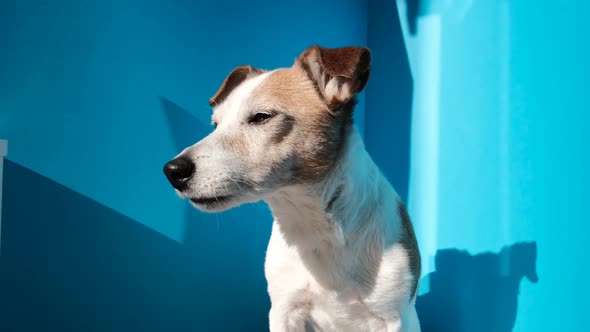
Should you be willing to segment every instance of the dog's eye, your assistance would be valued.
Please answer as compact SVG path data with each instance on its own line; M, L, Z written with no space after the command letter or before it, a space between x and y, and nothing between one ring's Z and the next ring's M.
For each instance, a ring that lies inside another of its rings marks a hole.
M211 124L214 128L215 130L217 128L218 124L216 122L212 122Z
M273 114L269 113L262 112L258 113L257 113L250 118L248 122L251 124L260 124L264 122L273 117Z

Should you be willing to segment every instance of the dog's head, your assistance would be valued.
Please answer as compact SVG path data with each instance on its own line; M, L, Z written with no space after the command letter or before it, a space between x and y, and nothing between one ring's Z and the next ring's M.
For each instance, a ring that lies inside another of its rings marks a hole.
M195 207L205 211L222 211L246 202L255 202L289 185L300 183L314 183L322 180L334 165L346 138L346 130L351 125L355 96L367 85L370 69L370 54L367 48L353 47L331 49L313 46L302 53L291 67L269 71L260 70L249 66L240 66L232 71L209 102L213 109L212 122L215 128L207 137L187 148L165 165L164 172L171 183L182 197L189 198Z

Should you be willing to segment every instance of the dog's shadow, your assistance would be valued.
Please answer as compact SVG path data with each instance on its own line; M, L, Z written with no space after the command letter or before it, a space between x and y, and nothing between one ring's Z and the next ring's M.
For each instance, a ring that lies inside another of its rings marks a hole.
M472 255L467 252L454 249L439 250L436 255L435 262L435 272L429 274L430 282L430 292L418 297L416 304L423 332L503 332L512 331L516 318L519 290L521 280L526 277L529 281L534 283L538 282L536 267L537 248L535 242L521 242L504 248L498 253L485 253Z

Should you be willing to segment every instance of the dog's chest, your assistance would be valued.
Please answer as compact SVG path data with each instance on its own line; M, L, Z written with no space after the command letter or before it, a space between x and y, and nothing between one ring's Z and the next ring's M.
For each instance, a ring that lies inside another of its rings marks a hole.
M273 231L267 254L265 269L268 285L268 289L274 310L280 310L287 320L293 317L304 319L306 324L311 327L315 326L314 330L331 331L371 331L382 330L383 318L383 308L388 307L389 296L379 296L394 290L389 287L392 283L385 287L376 285L383 276L376 274L373 287L368 287L356 280L355 276L345 273L341 267L342 261L336 263L329 258L323 257L321 249L316 251L312 249L302 253L294 247L286 244L282 236Z

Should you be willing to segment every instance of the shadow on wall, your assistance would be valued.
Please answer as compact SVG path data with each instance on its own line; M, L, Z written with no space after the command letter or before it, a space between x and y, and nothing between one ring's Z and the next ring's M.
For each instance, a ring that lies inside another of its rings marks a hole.
M172 135L173 140L179 153L185 148L194 144L209 134L212 130L211 126L205 124L189 112L174 102L164 97L160 97L160 101L164 113L168 121L168 125ZM170 156L171 160L174 156Z
M415 35L417 31L417 20L419 16L420 8L420 0L406 0L406 4L407 8L406 17L408 24L409 30L412 35Z
M226 225L224 231L217 231L216 222L202 221L202 214L192 214L186 244L180 244L113 210L13 162L5 160L2 254L0 264L0 331L216 331L260 331L268 329L267 318L269 304L262 268L266 239L260 239L264 245L251 245L258 238L236 241L237 233L255 232L258 237L264 238L269 231L251 231L249 224L234 220Z
M372 158L405 202L408 198L408 191L410 164L410 147L412 108L413 82L410 70L410 66L397 9L396 0L370 0L368 10L369 16L367 42L372 54L371 75L366 91L365 136L366 147Z
M504 248L498 253L484 253L472 256L467 252L454 249L447 249L438 251L435 259L436 271L430 274L430 292L417 298L417 308L421 323L423 332L511 332L516 319L519 289L521 280L526 277L530 281L534 283L539 282L536 270L537 248L535 242L522 242Z

